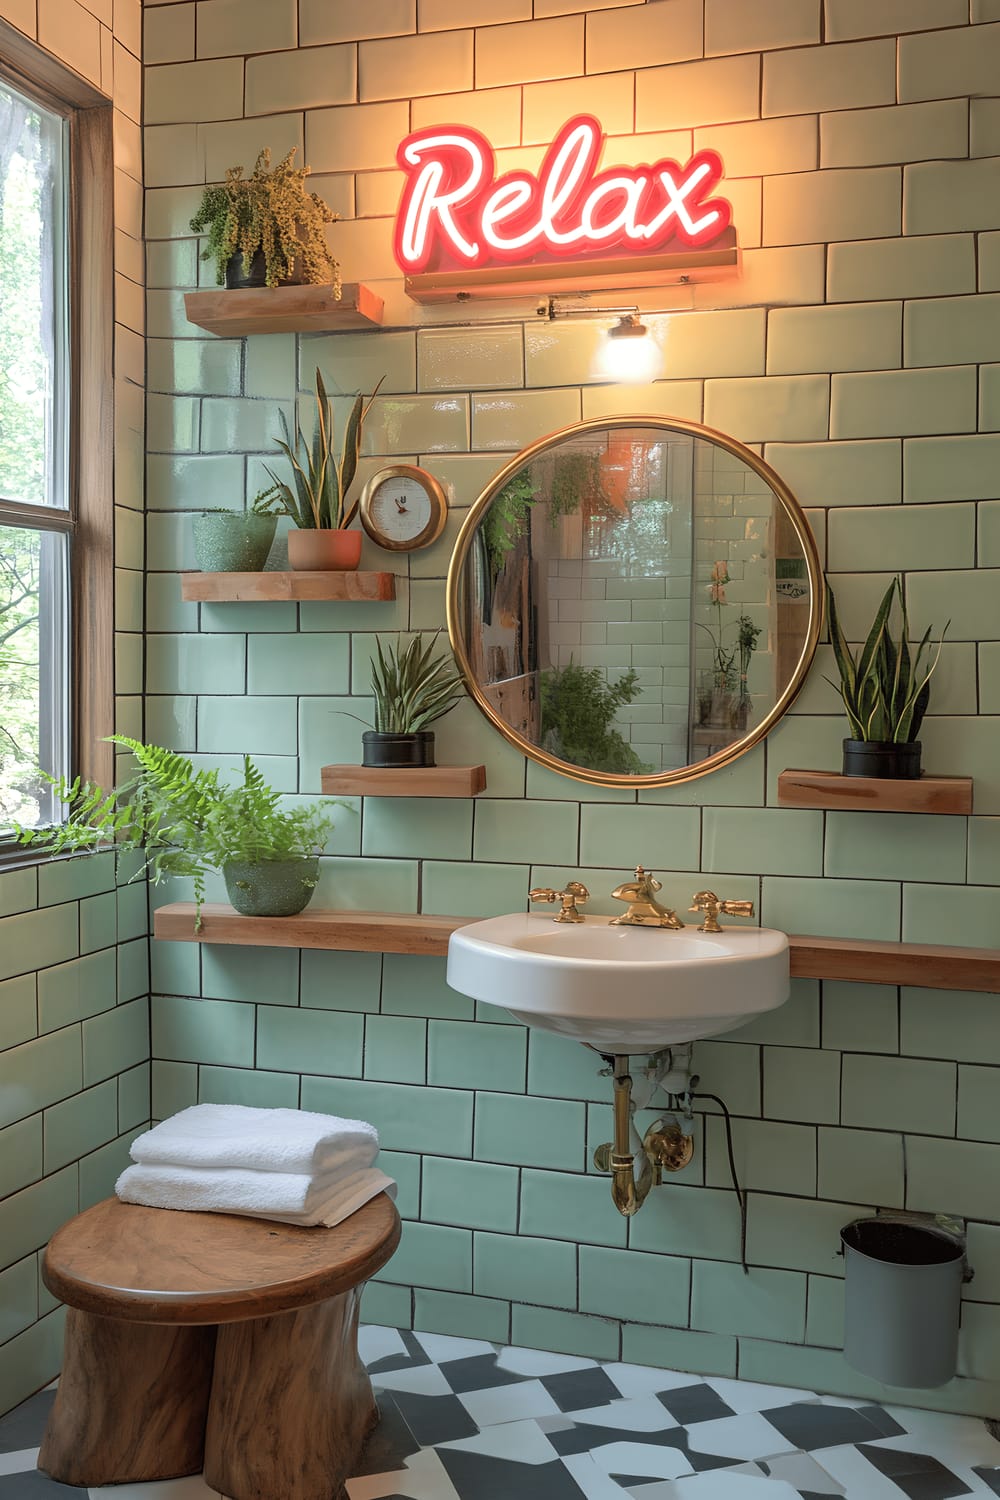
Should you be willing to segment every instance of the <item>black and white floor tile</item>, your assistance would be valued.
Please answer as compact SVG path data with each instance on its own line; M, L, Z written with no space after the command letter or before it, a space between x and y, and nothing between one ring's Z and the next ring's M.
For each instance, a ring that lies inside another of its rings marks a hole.
M361 1330L360 1346L377 1391L382 1419L347 1490L350 1500L828 1500L947 1500L963 1496L1000 1496L1000 1445L976 1419L820 1396L809 1392L492 1345L487 1342L368 1326ZM128 1484L85 1491L56 1483L35 1471L37 1449L54 1393L49 1389L0 1419L0 1500L219 1500L199 1477L149 1484Z

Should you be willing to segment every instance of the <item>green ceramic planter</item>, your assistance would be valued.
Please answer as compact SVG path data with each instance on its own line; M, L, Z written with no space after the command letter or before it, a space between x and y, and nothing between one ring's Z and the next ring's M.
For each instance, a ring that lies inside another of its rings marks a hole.
M256 862L228 861L222 870L231 904L239 914L251 916L290 916L302 911L310 901L319 878L319 857L309 857Z
M195 558L202 572L223 572L260 571L264 568L275 534L278 517L247 512L208 511L195 516L193 522Z

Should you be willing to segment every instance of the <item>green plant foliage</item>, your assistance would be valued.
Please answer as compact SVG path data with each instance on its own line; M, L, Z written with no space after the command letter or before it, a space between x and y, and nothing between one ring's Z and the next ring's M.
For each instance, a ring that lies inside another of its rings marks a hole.
M384 377L379 380L367 401L360 393L355 400L345 428L342 447L337 455L332 402L328 396L321 371L317 366L315 374L316 396L316 424L311 446L307 441L300 427L296 427L294 443L283 411L278 411L284 438L274 440L292 466L294 489L267 469L276 491L272 506L290 517L296 527L303 529L347 529L355 517L359 502L348 505L347 496L355 477L365 421Z
M537 488L527 468L513 475L492 500L482 520L481 531L488 559L491 582L495 583L505 566L508 556L528 530L530 509L536 502Z
M465 695L461 675L454 669L454 662L446 655L432 656L438 640L436 635L425 645L422 636L416 636L405 646L389 644L383 653L381 641L376 637L376 656L371 663L371 677L375 706L375 731L382 733L417 733L452 710Z
M190 226L195 233L208 233L208 242L200 258L215 262L217 283L224 286L227 263L239 251L243 257L243 275L249 277L252 257L263 250L268 288L293 278L300 266L306 283L331 284L338 299L341 291L339 267L329 252L322 229L338 217L317 194L306 191L305 180L310 168L293 168L294 147L272 171L270 149L262 149L248 178L244 178L242 165L227 169L225 184L208 186Z
M573 451L556 455L553 465L548 498L548 520L553 527L560 517L575 514L586 500L593 509L612 510L611 503L605 489L599 456L594 452Z
M897 575L885 592L859 657L854 656L841 628L833 593L827 581L826 595L830 634L840 680L825 679L840 692L854 739L870 742L915 743L929 702L931 677L937 667L949 620L935 647L930 642L932 627L926 629L914 653L909 646L909 623L902 583ZM891 635L890 619L897 598L901 615L898 642Z
M346 805L329 799L290 809L281 807L280 795L271 789L248 755L243 757L242 779L232 786L222 783L219 770L196 770L186 756L116 734L109 738L134 756L136 770L111 793L78 777L72 782L43 775L70 814L67 821L57 829L35 830L18 827L18 841L52 854L89 850L110 843L122 851L141 851L145 860L133 879L148 875L156 884L173 875L193 879L199 926L207 873L232 860L254 863L311 856L321 849L333 825L328 809Z
M565 667L551 669L540 674L541 728L541 747L570 764L601 772L639 775L649 773L652 768L641 761L631 747L612 726L615 715L621 707L634 701L641 693L636 669L629 669L613 684L607 681L601 669L578 666L571 660Z

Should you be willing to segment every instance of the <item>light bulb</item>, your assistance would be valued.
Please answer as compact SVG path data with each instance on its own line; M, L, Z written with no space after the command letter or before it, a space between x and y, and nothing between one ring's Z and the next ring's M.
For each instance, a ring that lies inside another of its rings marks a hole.
M635 314L621 316L619 321L608 333L600 358L602 372L613 380L622 383L645 383L655 378L660 369L660 349L648 329Z

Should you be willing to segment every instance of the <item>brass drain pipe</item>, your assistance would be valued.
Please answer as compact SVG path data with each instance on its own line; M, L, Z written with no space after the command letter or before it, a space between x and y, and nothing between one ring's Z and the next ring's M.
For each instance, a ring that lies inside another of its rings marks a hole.
M635 1178L632 1139L631 1103L632 1081L629 1071L629 1055L614 1055L614 1139L610 1159L610 1168L612 1176L612 1199L619 1212L627 1218L637 1213L649 1192L653 1182L653 1170L648 1155L642 1150L642 1166L638 1183Z

